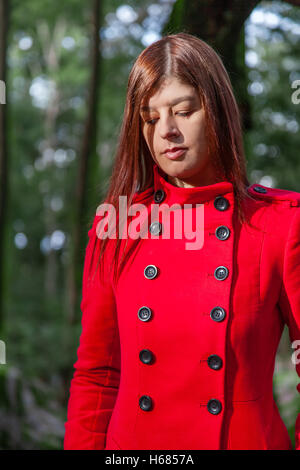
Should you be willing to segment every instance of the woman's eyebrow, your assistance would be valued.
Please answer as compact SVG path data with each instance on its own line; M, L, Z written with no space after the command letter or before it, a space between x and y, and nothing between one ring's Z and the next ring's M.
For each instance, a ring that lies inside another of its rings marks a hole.
M173 106L179 103L180 102L185 101L189 101L193 102L195 101L195 97L188 95L180 97L179 97L175 99L171 102L167 103L168 106ZM141 107L141 111L148 111L156 109L151 107L146 106L142 106L144 107Z

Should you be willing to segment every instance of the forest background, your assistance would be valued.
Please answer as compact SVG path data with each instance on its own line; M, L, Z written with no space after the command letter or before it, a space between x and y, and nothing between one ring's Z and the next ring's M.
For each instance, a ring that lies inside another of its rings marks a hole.
M0 364L0 449L62 449L69 391L81 328L80 302L83 262L89 222L107 189L123 114L128 75L137 56L144 48L164 35L184 31L195 35L211 44L220 55L229 73L242 114L248 175L251 182L300 192L300 137L299 128L300 106L294 94L300 86L300 1L218 0L129 0L125 3L117 0L64 1L0 0L0 78L1 82L0 129L0 338L5 344L5 363ZM285 326L276 358L274 381L274 396L293 443L296 416L300 409L300 398L295 386L300 381L291 358L293 352Z

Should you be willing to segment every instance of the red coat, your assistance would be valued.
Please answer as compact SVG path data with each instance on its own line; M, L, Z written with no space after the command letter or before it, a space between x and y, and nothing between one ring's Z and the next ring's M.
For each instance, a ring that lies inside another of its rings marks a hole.
M87 268L100 216L96 216L89 234L83 278L82 329L74 375L71 383L64 445L64 449L188 449L292 449L291 442L273 397L272 383L276 353L285 322L288 326L291 340L300 339L300 193L254 184L247 189L254 199L244 201L245 210L251 216L252 228L237 221L232 183L228 182L193 188L179 188L166 181L160 169L154 164L154 187L136 195L135 202L141 202L149 208L180 203L177 213L181 215L183 204L195 204L183 210L193 214L200 234L203 227L200 208L204 207L204 245L197 249L186 249L187 236L176 239L172 231L175 227L175 216L163 220L162 231L157 233L157 224L152 225L152 236L138 241L128 238L130 257L116 285L108 274L102 282L87 282ZM300 413L296 421L296 449L300 450ZM171 227L171 239L163 239L162 234ZM295 368L300 377L300 363ZM201 216L196 220L196 210Z

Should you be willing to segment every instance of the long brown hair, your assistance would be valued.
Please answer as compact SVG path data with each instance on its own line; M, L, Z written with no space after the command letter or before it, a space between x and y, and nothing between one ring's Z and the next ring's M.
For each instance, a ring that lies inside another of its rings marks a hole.
M166 35L143 50L137 58L129 75L123 120L121 126L114 164L105 201L118 208L119 196L127 196L128 206L132 203L135 193L144 191L153 186L153 159L144 138L141 128L140 106L156 91L167 78L174 77L184 84L192 85L198 92L205 110L208 146L214 165L224 177L233 184L238 216L241 223L247 221L242 205L242 201L249 196L246 189L249 184L246 171L246 161L243 148L242 127L240 113L233 92L229 76L218 54L204 41L192 35L183 33ZM114 278L117 278L117 260L119 253L121 240L118 238L114 252ZM101 257L110 238L101 240L98 264Z

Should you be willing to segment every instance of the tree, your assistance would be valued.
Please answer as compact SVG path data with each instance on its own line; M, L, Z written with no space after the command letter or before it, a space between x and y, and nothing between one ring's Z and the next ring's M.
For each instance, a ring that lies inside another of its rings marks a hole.
M85 243L86 230L84 225L85 215L88 211L87 192L89 187L88 182L92 171L95 165L98 120L97 115L98 94L100 83L100 41L99 37L100 23L100 17L102 4L101 0L93 0L91 12L91 45L90 49L91 69L90 83L88 89L88 94L87 113L81 147L79 157L79 167L76 191L76 211L72 234L73 244L73 252L71 258L69 275L68 318L70 323L75 323L78 319L77 313L78 296L81 291L81 281L82 269L81 248Z
M2 261L4 258L5 225L8 194L8 164L7 141L7 107L0 103L0 258L1 262L0 269L0 332L2 332L4 325L4 271L5 265ZM9 9L10 5L8 0L0 0L0 80L6 85L6 73L7 69L6 65L7 57L7 40L9 24Z
M205 41L213 47L221 57L230 76L233 87L240 109L243 120L245 130L252 128L251 113L251 106L248 98L247 87L248 83L244 59L245 55L245 50L243 26L246 20L255 7L260 3L260 0L250 0L246 1L234 0L177 0L175 4L169 22L164 26L163 34L184 31L197 36ZM299 6L300 0L288 0L288 3Z

